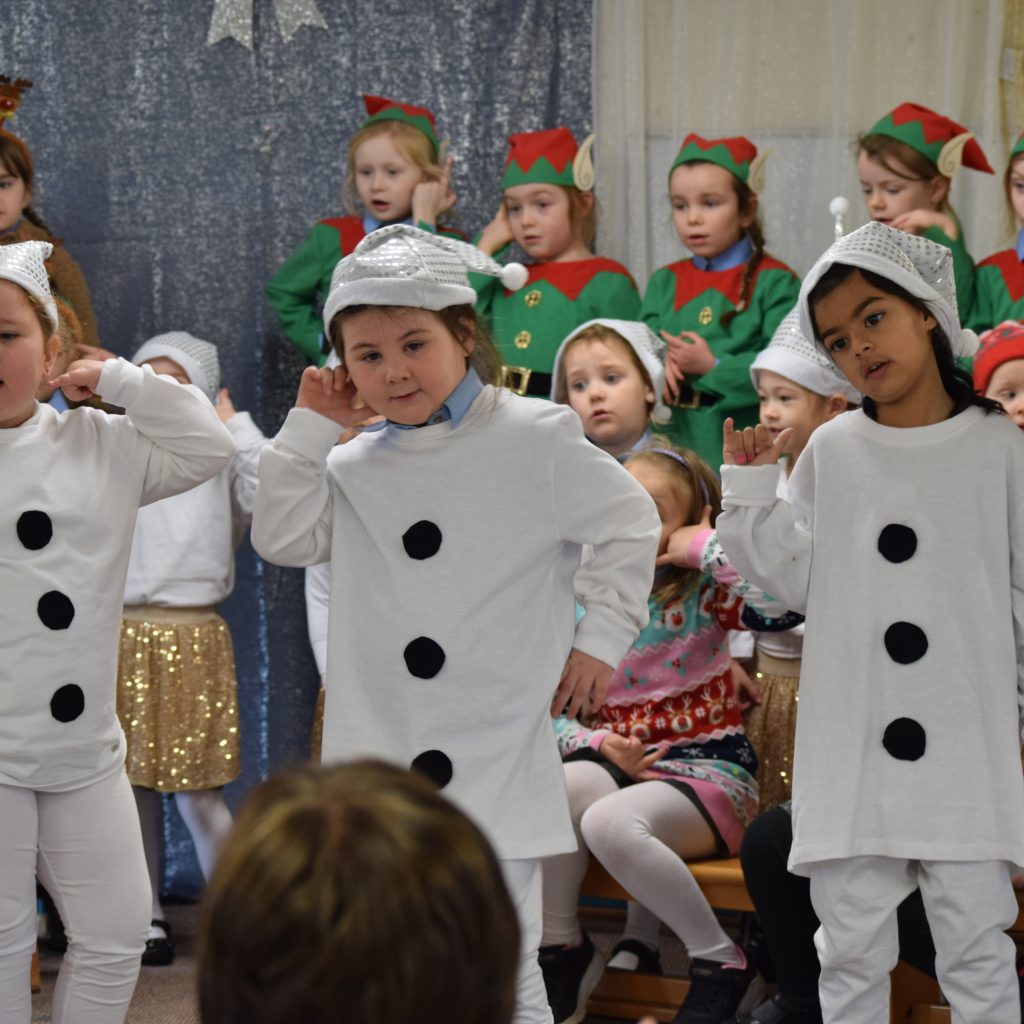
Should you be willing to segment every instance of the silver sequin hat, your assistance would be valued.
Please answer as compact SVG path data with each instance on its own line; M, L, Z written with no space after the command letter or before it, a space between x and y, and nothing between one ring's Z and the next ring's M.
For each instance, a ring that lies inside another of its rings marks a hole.
M144 343L131 358L135 365L141 365L155 358L165 357L179 364L185 371L191 382L207 395L211 402L215 402L220 384L220 371L218 351L213 344L182 331L174 331L155 336Z
M656 398L652 415L657 423L667 423L671 417L671 411L663 404L662 395L664 389L666 345L646 324L638 321L599 318L588 321L578 326L563 340L556 354L553 366L550 397L552 401L567 403L567 392L562 366L563 354L572 341L587 328L600 325L617 334L632 348L646 371Z
M58 328L58 315L44 262L53 251L53 246L48 242L34 240L0 246L0 279L9 280L18 285L41 303L56 334Z
M407 225L391 225L370 233L335 267L323 312L324 332L329 335L331 321L339 311L354 305L406 306L437 311L451 306L475 303L477 296L467 277L470 271L499 278L506 289L516 290L526 283L527 271L521 264L511 263L503 266L472 245Z
M873 221L838 240L819 258L803 281L798 302L801 329L807 338L814 338L809 302L810 292L833 264L843 264L871 271L893 282L924 303L946 333L956 358L971 356L977 349L977 337L973 331L962 329L959 321L951 250L945 246Z
M758 353L751 367L750 374L754 388L758 387L757 372L763 370L773 372L818 395L827 396L841 394L850 402L861 403L863 396L836 368L819 345L814 344L801 330L799 308L795 306L782 320L767 347Z

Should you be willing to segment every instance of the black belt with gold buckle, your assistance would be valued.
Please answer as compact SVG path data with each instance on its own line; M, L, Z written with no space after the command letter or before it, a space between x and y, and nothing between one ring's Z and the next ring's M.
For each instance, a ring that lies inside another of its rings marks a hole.
M500 373L498 384L518 395L522 396L526 395L549 398L553 375L532 370L528 368L504 365Z
M683 409L694 409L712 406L718 401L718 397L708 392L701 391L683 383L680 388L679 397L670 403L672 407Z

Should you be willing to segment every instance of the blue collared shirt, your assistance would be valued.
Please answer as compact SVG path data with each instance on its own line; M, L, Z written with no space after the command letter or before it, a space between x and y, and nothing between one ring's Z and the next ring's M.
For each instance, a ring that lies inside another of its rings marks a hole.
M721 271L731 269L747 262L753 254L753 245L748 236L744 234L741 239L725 250L709 258L693 255L692 260L697 269L704 271Z
M437 412L431 415L425 423L412 425L396 423L387 419L363 428L364 433L380 430L387 426L394 426L399 429L415 429L421 426L428 426L450 421L453 429L457 427L483 388L483 384L476 370L470 365L465 375Z
M363 214L362 221L364 231L368 234L377 229L395 224L405 224L409 225L413 224L411 215L399 220L387 222L379 220L370 213Z
M1016 246L1016 253L1020 261L1024 263L1024 228L1018 231Z

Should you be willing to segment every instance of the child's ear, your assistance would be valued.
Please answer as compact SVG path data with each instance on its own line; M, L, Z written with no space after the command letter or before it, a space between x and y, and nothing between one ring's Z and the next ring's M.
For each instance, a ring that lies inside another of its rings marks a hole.
M840 394L832 394L826 398L825 413L825 419L829 420L842 413L847 411L849 403L846 397Z
M739 220L740 226L744 229L748 228L756 219L758 212L758 199L756 194L751 192L745 208L742 212Z
M949 193L950 185L950 179L942 175L937 175L928 181L928 193L930 201L934 204L934 209L939 209Z
M53 333L44 345L44 349L43 380L49 380L60 350L61 341L58 335Z

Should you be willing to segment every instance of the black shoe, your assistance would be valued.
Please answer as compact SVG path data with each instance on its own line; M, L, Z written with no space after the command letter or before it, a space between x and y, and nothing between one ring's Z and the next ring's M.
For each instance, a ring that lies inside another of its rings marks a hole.
M584 932L582 943L576 947L553 946L541 947L538 956L548 998L555 1024L577 1024L585 1018L587 1003L590 995L603 973L604 959Z
M615 945L610 958L608 969L656 975L662 975L662 970L659 951L653 950L641 941L633 939L623 939ZM621 952L630 953L637 957L637 965L633 968L625 968L612 965L612 960Z
M159 929L165 933L162 937L147 938L141 960L142 966L168 966L174 961L174 951L171 926L165 920L153 919L151 923L151 929Z
M749 962L742 967L730 967L716 961L701 959L693 959L690 966L690 988L687 996L673 1020L672 1024L722 1024L730 1019L739 1011L754 1004L763 997L764 986L756 970Z
M770 1000L760 1005L748 1015L738 1014L734 1019L735 1024L822 1024L823 1019L818 999L806 1000L796 1000L777 992Z

